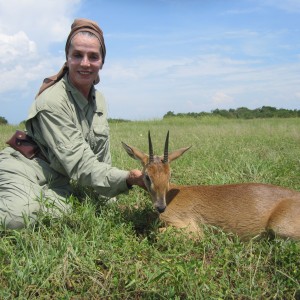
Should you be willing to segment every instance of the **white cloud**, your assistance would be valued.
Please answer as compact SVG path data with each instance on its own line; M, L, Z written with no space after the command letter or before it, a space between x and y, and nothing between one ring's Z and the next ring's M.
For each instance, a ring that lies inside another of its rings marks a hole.
M9 91L18 89L24 92L30 85L33 81L37 80L41 81L45 76L51 75L58 71L64 60L63 50L57 55L50 54L49 48L53 43L62 42L62 50L73 19L72 13L80 5L80 0L46 0L42 1L32 0L9 0L11 1L0 0L0 55L1 59L0 68L0 93L4 93ZM0 101L5 101L5 97L1 97Z
M224 104L227 108L227 105L232 104L233 104L233 97L232 97L225 93L220 91L218 91L213 95L212 100L212 104L216 107L224 107Z
M42 82L43 78L55 74L59 69L62 65L63 61L59 58L44 57L44 59L37 60L30 60L25 63L13 65L13 64L9 67L1 67L0 74L0 83L1 81L0 89L0 93L3 93L11 91L18 91L23 92L26 90L31 88L31 84L35 81ZM0 101L8 100L5 97L1 97ZM34 94L34 91L31 92Z
M69 31L69 28L72 21L72 14L78 7L80 3L80 0L45 0L41 1L33 0L12 0L8 1L4 0L0 0L0 32L10 35L16 34L17 32L22 31L33 40L38 41L40 45L45 43L48 44L54 42L59 42L65 40L66 36Z
M264 5L276 7L282 10L286 11L290 13L300 13L300 1L298 0L287 0L283 1L273 0L267 0L263 1L259 1L259 4Z
M297 108L296 98L300 95L299 91L300 81L298 74L300 63L272 65L267 67L262 60L242 60L216 55L205 55L195 57L162 60L156 59L128 59L123 61L119 60L116 66L109 63L103 70L102 88L109 104L111 117L119 117L137 119L149 118L157 116L163 116L167 111L182 112L192 112L209 111L216 108L230 109L245 106L251 108L255 108L265 105L269 105L279 107L283 106L293 108ZM285 103L283 99L288 99L290 104ZM124 102L127 108L125 117Z
M19 59L28 59L28 57L34 57L37 51L35 42L31 41L28 37L23 31L20 31L15 34L11 35L0 33L0 49L1 65L11 63Z

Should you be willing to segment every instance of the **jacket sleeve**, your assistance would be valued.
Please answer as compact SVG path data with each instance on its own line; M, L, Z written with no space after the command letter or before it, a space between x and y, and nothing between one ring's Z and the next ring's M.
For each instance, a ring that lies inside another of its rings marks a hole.
M113 197L122 192L128 191L126 180L128 172L111 166L108 162L110 162L110 152L106 151L108 156L103 162L99 161L88 143L85 139L82 132L75 126L67 112L62 111L56 112L57 111L41 110L36 116L40 128L40 132L44 141L57 160L62 166L68 176L72 179L78 181L79 185L90 186L96 189L102 196Z

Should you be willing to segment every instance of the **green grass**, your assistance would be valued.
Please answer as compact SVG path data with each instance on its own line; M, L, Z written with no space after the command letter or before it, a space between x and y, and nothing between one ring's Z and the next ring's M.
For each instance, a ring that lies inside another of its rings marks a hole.
M300 299L300 243L288 240L258 238L243 242L237 237L212 227L205 228L205 238L200 241L191 240L180 231L170 228L164 233L158 233L159 224L148 195L137 187L127 195L120 195L117 203L106 205L91 190L78 187L76 195L72 199L74 211L58 220L46 215L42 216L36 226L17 231L3 232L0 241L0 299ZM155 154L162 154L166 133L170 129L170 150L192 145L191 149L172 164L172 181L183 184L218 184L238 182L266 182L300 190L300 119L236 120L226 120L219 118L190 119L186 118L172 118L156 121L111 123L111 147L114 165L125 169L140 168L139 163L128 156L123 149L120 142L125 142L147 152L147 131L151 130ZM5 141L16 128L4 125L1 129L0 146L5 147Z

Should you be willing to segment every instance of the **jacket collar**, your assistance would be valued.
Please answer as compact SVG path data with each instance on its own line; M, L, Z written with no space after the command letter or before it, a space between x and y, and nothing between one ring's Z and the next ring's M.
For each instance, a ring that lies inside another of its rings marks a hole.
M82 111L89 103L79 90L73 86L69 80L68 75L68 73L64 75L63 79L65 83L67 91L72 94L74 100ZM100 102L97 98L96 90L94 86L92 86L89 96L89 101L92 101L94 107L94 111L97 112L102 112L103 114L103 109L101 104L100 106Z

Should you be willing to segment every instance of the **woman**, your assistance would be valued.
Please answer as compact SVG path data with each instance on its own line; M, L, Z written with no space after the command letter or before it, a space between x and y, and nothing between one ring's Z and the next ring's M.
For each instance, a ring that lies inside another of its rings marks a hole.
M93 86L99 82L99 73L104 63L106 51L102 31L95 22L84 19L76 19L72 25L65 47L66 57L66 63L57 75L45 79L31 108L26 123L26 134L20 132L11 139L10 146L0 152L0 219L4 227L12 229L22 228L28 222L33 224L38 213L44 210L50 211L54 214L70 209L65 199L73 192L69 180L76 180L80 185L93 187L100 194L107 197L113 197L130 189L132 185L144 186L142 174L139 170L124 171L111 166L111 158L109 146L109 129L107 121L107 115L104 98Z

